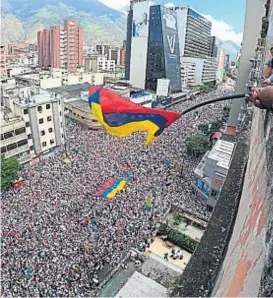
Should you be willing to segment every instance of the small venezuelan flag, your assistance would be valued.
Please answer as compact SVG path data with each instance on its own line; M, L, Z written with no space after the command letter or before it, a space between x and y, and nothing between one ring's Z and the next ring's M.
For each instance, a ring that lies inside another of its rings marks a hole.
M127 99L120 96L110 90L99 87L91 87L89 91L89 103L93 114L101 125L111 134L118 137L125 137L137 131L143 131L147 133L146 144L153 142L160 134L176 120L181 117L180 113L171 112L144 107L131 102Z
M101 187L95 195L98 196L105 198L113 199L119 191L121 191L126 185L126 181L122 179L118 179L111 177L113 178L109 178L107 182Z

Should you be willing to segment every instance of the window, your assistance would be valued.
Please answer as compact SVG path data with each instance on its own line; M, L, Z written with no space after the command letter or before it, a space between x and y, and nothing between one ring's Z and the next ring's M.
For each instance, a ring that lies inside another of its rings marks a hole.
M62 121L60 124L61 124L61 127L63 127Z
M41 114L42 110L42 106L38 106L37 108L38 112L40 112Z
M49 133L52 133L54 131L52 130L54 129L50 128L48 129Z
M30 151L33 151L34 149L34 147L32 146L30 146Z
M54 144L54 139L51 139L50 142L51 145Z
M59 106L61 103L59 99L59 101Z
M40 132L42 137L43 136L45 135L45 131L43 130Z
M60 116L62 116L62 113L60 111Z
M47 122L48 122L52 121L52 117L50 116L47 117Z
M26 127L30 127L30 122L26 122Z
M46 104L46 109L50 109L50 104Z
M4 140L4 134L1 134L1 140Z
M5 133L4 134L4 138L6 139L10 138L14 136L14 132L7 132Z
M39 118L39 124L42 124L44 122L42 117L40 120Z
M42 145L44 147L46 147L47 143L45 142L43 142Z
M24 114L28 114L28 109L24 109L23 113L24 111Z
M15 130L15 135L19 135L25 133L26 131L25 127L21 128Z
M27 144L27 139L23 140L18 142L18 147L19 147L23 146Z
M28 139L31 139L32 137L32 135L30 134L28 134Z
M2 147L1 149L1 153L5 153L7 150L7 148L6 147Z
M17 144L15 143L8 145L7 148L8 151L12 150L17 148Z

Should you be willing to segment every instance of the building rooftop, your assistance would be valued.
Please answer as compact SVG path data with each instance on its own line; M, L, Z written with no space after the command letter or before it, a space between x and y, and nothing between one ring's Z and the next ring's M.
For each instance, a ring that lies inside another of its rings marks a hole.
M166 224L168 221L168 226L180 232L181 233L186 235L192 239L198 241L199 243L204 233L207 226L207 222L188 213L183 211L177 210L176 212L170 213L167 215L164 221ZM181 216L182 221L181 219L178 223L175 219L176 214L180 216Z
M160 237L156 237L155 239L148 249L146 250L145 255L148 256L152 253L160 258L160 261L165 264L164 255L166 253L168 253L170 257L173 248L182 251L183 255L183 259L181 260L178 258L175 260L169 257L168 263L170 263L172 267L176 266L178 271L179 269L182 274L183 269L184 270L192 255L192 254L185 250L177 246L169 247L168 247Z
M163 286L151 279L136 271L121 289L117 294L115 297L167 297L167 289Z
M58 100L54 97L48 92L44 90L40 89L38 93L23 99L21 98L16 98L14 101L14 103L24 108L43 104L55 101L57 101Z
M69 103L64 104L68 107L71 107L72 109L72 107L80 109L86 112L90 112L90 106L88 102L84 100L80 99L81 100L77 100Z
M2 128L7 125L10 125L18 122L23 121L21 117L20 116L16 116L12 115L12 114L9 110L4 107L1 107L0 110L0 114L1 128Z
M77 97L81 98L81 92L84 91L88 91L91 86L89 83L85 82L86 83L81 83L72 85L64 86L53 88L47 89L47 91L59 94L68 99L70 98Z
M234 143L229 142L222 140L218 140L215 145L209 153L207 157L209 158L207 159L212 159L217 161L217 165L223 168L228 169L230 164L231 159L235 145Z

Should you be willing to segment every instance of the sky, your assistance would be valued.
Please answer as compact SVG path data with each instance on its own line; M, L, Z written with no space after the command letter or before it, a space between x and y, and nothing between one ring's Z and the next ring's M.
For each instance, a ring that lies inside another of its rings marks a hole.
M218 37L222 40L231 40L240 45L243 35L243 27L244 23L246 0L230 0L226 1L216 0L167 0L169 1L164 1L166 5L173 5L174 2L176 6L177 5L188 5L196 9L206 17L212 22L212 34ZM126 6L128 6L129 0L98 0L110 7L120 10ZM157 3L157 0L153 0L153 2Z

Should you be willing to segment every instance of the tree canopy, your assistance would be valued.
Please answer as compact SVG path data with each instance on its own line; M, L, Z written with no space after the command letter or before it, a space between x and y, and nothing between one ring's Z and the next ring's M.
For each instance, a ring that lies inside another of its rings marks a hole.
M20 166L18 160L15 158L5 158L1 157L1 189L7 189L10 187L11 187L14 182L15 181L19 179L19 168Z
M200 135L194 135L187 139L187 153L196 157L200 157L201 155L205 154L208 149L209 151L210 145L209 140L206 138Z

